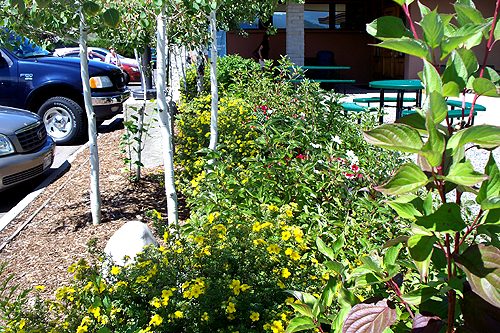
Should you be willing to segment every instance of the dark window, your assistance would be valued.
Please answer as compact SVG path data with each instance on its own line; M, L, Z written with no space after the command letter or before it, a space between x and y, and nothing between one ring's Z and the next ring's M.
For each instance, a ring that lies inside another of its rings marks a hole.
M305 4L304 11L304 19L305 29L320 29L343 30L365 30L365 4L362 2L354 2L352 3L319 4Z

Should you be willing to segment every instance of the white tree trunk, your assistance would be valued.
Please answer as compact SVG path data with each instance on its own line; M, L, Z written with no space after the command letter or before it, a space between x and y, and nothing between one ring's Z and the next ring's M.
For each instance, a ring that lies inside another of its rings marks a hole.
M211 46L211 65L210 69L211 89L211 115L210 138L209 149L214 150L216 149L218 140L217 133L217 126L218 98L217 75L217 47L216 49L217 41L216 16L216 9L210 13L210 29L212 41Z
M158 110L160 121L160 128L162 136L165 174L165 186L167 201L168 225L178 224L177 195L176 193L173 160L172 137L170 127L170 114L169 109L171 97L170 92L168 96L169 100L167 103L166 88L166 62L165 58L166 48L166 23L165 10L163 7L161 12L157 17L157 88Z
M85 107L88 120L88 125L89 147L91 166L91 173L90 196L92 220L94 225L100 224L101 220L101 198L99 188L99 161L97 143L97 132L96 119L91 99L91 92L89 79L88 64L87 39L87 29L85 19L85 15L80 7L79 13L80 17L80 52L81 74Z
M145 76L143 72L142 62L138 54L137 49L134 49L134 54L137 62L141 77L141 81L143 89L143 104L139 111L139 116L137 138L138 138L137 143L138 147L137 152L137 160L138 164L136 164L137 169L136 172L136 178L138 181L141 177L141 154L144 147L143 142L144 114L146 110L147 101Z

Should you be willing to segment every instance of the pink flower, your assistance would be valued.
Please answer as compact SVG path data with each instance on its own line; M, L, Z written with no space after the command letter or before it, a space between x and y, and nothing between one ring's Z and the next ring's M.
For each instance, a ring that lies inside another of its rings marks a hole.
M353 164L352 166L351 164L351 170L354 172L356 172L361 169L355 164Z
M343 175L347 178L354 178L355 176L355 175L350 173L342 172Z
M296 158L302 159L303 160L307 158L301 154L299 154Z

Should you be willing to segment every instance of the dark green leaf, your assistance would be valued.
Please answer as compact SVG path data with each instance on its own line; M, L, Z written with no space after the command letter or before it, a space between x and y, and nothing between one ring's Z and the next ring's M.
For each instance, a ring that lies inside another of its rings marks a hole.
M462 255L454 255L453 258L457 264L466 274L472 289L472 291L489 303L498 308L500 308L500 250L493 246L488 246L481 244L471 245Z
M112 28L117 28L119 24L121 19L120 14L115 8L108 8L103 14L103 18L105 25L106 25Z
M455 203L444 203L437 211L430 215L421 217L417 217L417 221L416 224L424 227L428 230L447 233L456 232L461 230L466 227L466 225L462 218L461 213L460 206Z
M395 246L401 243L405 243L405 245L410 237L410 236L405 235L401 235L394 239L388 241L383 245L382 249L390 247Z
M426 280L429 271L430 259L432 255L434 244L437 240L436 236L431 236L425 235L418 234L411 236L408 240L408 247L412 258L415 264L419 271L422 280Z
M324 289L321 295L320 300L321 307L325 309L331 306L332 303L334 298L335 298L337 282L335 278L331 277L330 277L327 284Z
M339 303L342 307L347 306L345 307L350 307L354 306L359 303L359 299L349 290L342 285L341 284L339 291L338 301Z
M367 25L366 31L371 35L379 39L383 40L387 39L392 38L413 37L413 35L405 26L403 22L400 18L392 16L384 16L375 20L371 23Z
M36 0L37 5L41 8L44 8L48 6L51 2L51 0Z
M407 193L412 192L424 186L431 181L428 178L425 174L419 167L412 163L405 163L401 168L387 183L382 185L375 188L376 190L388 195L398 195Z
M454 82L459 86L459 90L462 91L466 87L466 83L468 79L468 75L467 68L464 62L458 52L453 51L449 59L445 70L443 74L443 83Z
M85 13L90 16L94 16L95 15L100 11L100 7L97 3L90 1L83 3L82 8Z
M396 322L397 318L397 312L393 304L386 299L384 299L374 303L369 304L363 303L358 304L351 309L345 319L342 329L342 333L363 333L382 332Z

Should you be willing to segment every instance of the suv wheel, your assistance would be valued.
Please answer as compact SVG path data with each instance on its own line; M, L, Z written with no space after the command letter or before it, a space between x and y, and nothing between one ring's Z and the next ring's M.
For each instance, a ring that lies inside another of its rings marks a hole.
M58 144L71 144L75 143L81 139L85 132L86 124L83 110L77 103L70 99L65 97L54 97L49 99L42 105L38 111L38 115L43 119L49 136Z

